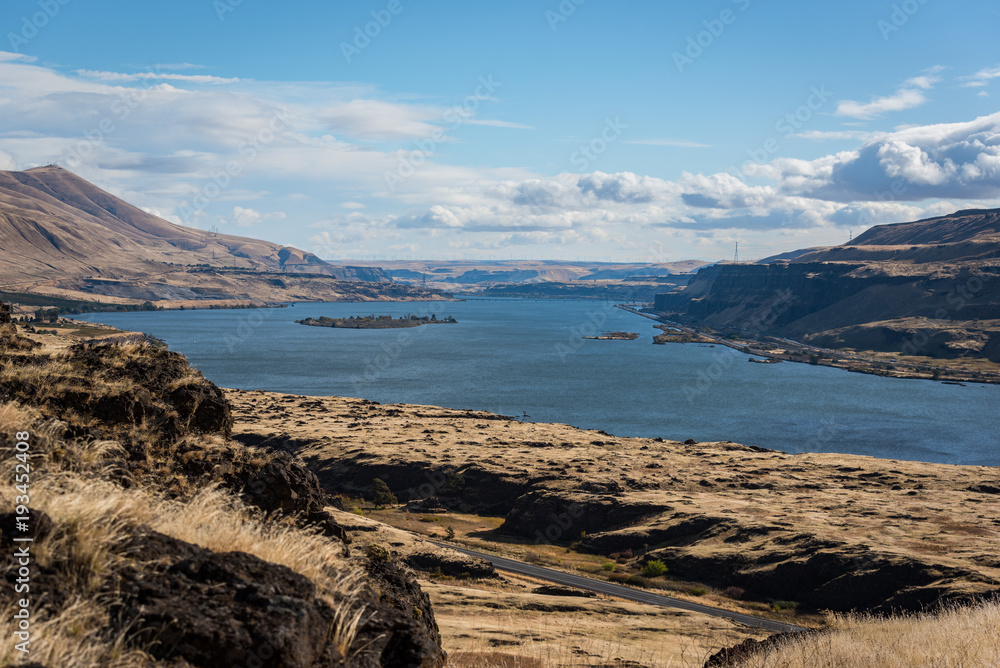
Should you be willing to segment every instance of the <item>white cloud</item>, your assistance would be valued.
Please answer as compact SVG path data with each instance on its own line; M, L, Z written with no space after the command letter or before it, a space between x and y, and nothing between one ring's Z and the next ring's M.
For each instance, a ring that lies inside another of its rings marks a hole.
M802 132L798 139L852 141L856 148L810 160L781 158L745 169L749 182L728 174L683 174L673 181L632 172L542 175L520 168L490 168L445 164L431 154L395 192L389 192L384 177L412 155L419 139L454 129L444 121L445 109L384 97L358 84L282 83L236 80L230 85L199 85L193 80L120 79L67 75L22 56L0 53L0 79L5 85L0 116L0 169L33 166L80 157L73 171L121 197L179 222L255 226L254 234L301 247L308 226L280 221L321 219L331 207L343 214L319 223L310 242L326 257L379 254L390 248L467 253L522 252L542 244L568 244L581 254L599 254L620 249L669 257L672 245L683 249L675 259L702 252L710 259L738 238L742 243L815 245L839 236L838 226L912 219L949 207L981 206L1000 196L1000 113L962 123L897 128L891 132L869 132L859 129ZM227 182L203 211L181 221L180 209L218 180ZM666 138L629 139L630 144L703 148L704 144ZM934 85L934 71L907 81L903 88L921 96ZM462 122L502 128L527 129L519 124L473 117ZM857 107L867 115L893 106L877 100ZM236 165L238 173L226 176L227 165Z
M249 227L268 220L283 220L288 216L283 212L262 213L253 209L236 206L233 210L232 214L221 221L225 224L233 225L241 227Z
M966 87L985 87L989 81L1000 77L1000 65L983 69L973 75L962 78L967 81L961 85Z
M225 78L208 75L188 75L171 73L155 72L121 73L107 71L77 70L76 73L84 77L100 81L111 82L164 81L175 81L198 84L229 84L238 83L241 79L235 78Z
M938 75L944 68L940 66L935 66L925 70L922 74L907 80L892 95L876 98L866 103L849 100L840 101L834 115L866 120L870 120L886 113L906 110L923 105L928 100L923 91L931 90L942 79Z
M892 95L874 99L867 103L861 103L851 100L840 101L834 115L868 120L889 112L900 111L920 106L926 102L927 98L920 90L903 88Z
M0 170L9 171L15 171L19 169L16 159L11 154L4 151L0 150Z
M368 99L357 99L331 107L322 112L321 117L332 132L354 138L377 140L415 139L429 137L437 128L432 121L440 118L440 114L431 109Z

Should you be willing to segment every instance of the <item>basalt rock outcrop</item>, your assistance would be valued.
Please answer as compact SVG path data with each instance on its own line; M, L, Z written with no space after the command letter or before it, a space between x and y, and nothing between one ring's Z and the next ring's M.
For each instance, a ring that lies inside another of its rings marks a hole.
M146 343L82 345L54 351L31 343L14 323L7 323L0 391L0 411L9 418L1 425L0 452L13 461L14 430L30 429L33 502L44 499L50 515L32 509L28 523L39 554L31 568L31 596L34 622L44 622L52 615L76 615L89 653L106 646L104 658L140 652L168 666L279 666L289 668L323 665L346 668L441 668L446 659L431 605L410 572L393 556L372 564L345 548L350 537L325 509L336 503L305 464L287 452L247 446L228 439L234 419L226 395L188 366L184 357ZM323 570L310 571L270 543L266 549L247 537L280 535L291 541L308 540ZM11 564L18 528L11 504L0 508L0 546L4 546L4 578L11 583L18 572ZM145 523L172 515L198 527L205 542L196 544L169 532L183 531L169 522L155 530ZM3 587L0 605L15 605L13 587ZM78 512L102 519L80 522ZM225 547L239 543L246 552ZM113 507L132 509L120 515ZM225 536L213 536L217 525Z
M797 254L789 259L773 259L760 264L719 264L701 269L686 288L655 296L655 310L683 323L705 325L739 335L760 334L792 338L823 347L845 347L946 358L981 357L1000 362L1000 210L959 212L954 215L912 223L874 227L850 244Z

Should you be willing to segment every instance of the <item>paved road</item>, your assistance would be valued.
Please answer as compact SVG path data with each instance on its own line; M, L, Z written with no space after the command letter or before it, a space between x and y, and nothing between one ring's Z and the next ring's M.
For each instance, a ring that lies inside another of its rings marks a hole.
M466 555L483 559L492 563L497 569L528 576L566 586L616 597L640 603L674 608L728 619L748 626L781 633L805 630L805 628L764 618L739 613L627 587L607 582L526 563L441 543L433 543L440 547L454 550Z

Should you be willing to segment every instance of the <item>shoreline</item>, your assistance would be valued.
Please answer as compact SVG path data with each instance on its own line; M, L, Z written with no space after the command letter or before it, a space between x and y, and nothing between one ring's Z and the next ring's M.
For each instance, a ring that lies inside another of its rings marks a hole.
M766 336L776 346L784 346L799 350L801 354L793 354L788 351L765 350L746 342L730 339L707 327L708 332L700 332L693 327L669 320L664 316L638 310L623 304L615 304L617 308L652 320L675 329L692 338L685 341L665 340L661 343L709 343L722 345L747 354L771 360L792 362L837 368L850 372L903 379L926 380L948 384L974 383L979 384L1000 384L1000 372L964 372L945 365L923 364L866 356L855 353L821 348L783 338Z

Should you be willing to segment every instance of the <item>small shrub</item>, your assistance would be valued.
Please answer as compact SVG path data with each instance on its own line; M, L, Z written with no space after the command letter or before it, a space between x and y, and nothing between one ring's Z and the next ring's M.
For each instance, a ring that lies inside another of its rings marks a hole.
M696 586L689 589L688 592L690 595L697 596L705 596L708 592L708 588L701 586Z
M446 535L449 540L451 540L455 538L456 533L453 527L449 526L446 529Z
M776 612L780 612L783 610L791 611L795 611L798 607L798 603L794 601L775 601L771 603L772 609Z
M726 597L739 600L745 596L746 592L743 588L735 586L731 586L725 588L722 593Z
M665 575L668 569L664 562L660 560L650 560L642 567L642 574L647 577L659 577Z
M616 564L612 562L604 562L601 567L603 571L612 572L616 570Z
M379 478L375 478L372 483L373 501L377 510L380 507L393 506L398 505L398 499L385 482Z
M388 561L390 557L388 549L381 545L376 544L372 544L367 546L365 550L368 560L373 563L379 563Z

